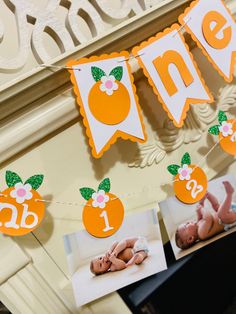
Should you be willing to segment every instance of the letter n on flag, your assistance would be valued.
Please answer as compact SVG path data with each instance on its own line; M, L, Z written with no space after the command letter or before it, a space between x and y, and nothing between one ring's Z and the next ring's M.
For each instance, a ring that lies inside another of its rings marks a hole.
M134 48L132 52L134 55L138 55L138 61L160 101L168 115L176 127L182 127L184 120L189 109L190 104L199 104L213 101L213 98L203 80L199 71L187 46L182 35L178 31L180 26L177 23L170 28L166 29L163 33L159 33L154 37L143 43L139 46Z

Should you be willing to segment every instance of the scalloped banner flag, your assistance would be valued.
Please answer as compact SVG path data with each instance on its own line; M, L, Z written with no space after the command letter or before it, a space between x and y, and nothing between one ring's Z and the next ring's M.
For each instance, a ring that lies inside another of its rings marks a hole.
M196 42L208 59L227 82L231 82L233 78L236 54L236 24L234 18L222 0L212 0L208 1L204 0L201 0L192 2L190 7L186 9L185 13L179 17L180 24L185 25L186 32L189 32L192 37Z
M144 42L139 46L132 49L133 55L138 55L138 61L149 81L149 82L162 105L171 120L172 120L176 127L181 127L191 104L198 104L208 102L212 102L213 98L205 84L189 50L184 40L184 38L179 32L180 25L174 24L171 28L167 29L162 33L158 33L155 37L150 38L147 42Z
M103 55L99 57L84 58L77 61L71 61L66 65L74 69L70 70L71 78L77 98L78 105L80 106L80 112L83 117L83 122L86 128L86 133L89 138L89 143L92 149L92 155L96 158L100 158L107 149L120 137L124 139L130 139L131 141L143 143L146 139L144 128L142 121L141 112L135 87L133 83L133 79L129 65L126 60L129 56L128 52L123 52L119 54L117 52L110 55Z
M43 182L44 176L42 175L34 175L24 182L22 180L20 176L14 172L7 171L5 177L8 188L0 192L0 232L7 235L14 236L22 236L31 232L39 226L44 217L45 211L45 205L40 195L36 190L40 187Z

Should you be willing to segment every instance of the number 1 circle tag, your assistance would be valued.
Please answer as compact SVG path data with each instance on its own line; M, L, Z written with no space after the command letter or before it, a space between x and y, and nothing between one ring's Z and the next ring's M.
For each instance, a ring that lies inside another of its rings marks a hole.
M175 165L169 165L168 170L171 174L175 175L174 180L174 191L177 198L184 203L189 204L193 204L201 200L206 194L208 185L208 181L205 172L199 167L191 164L190 154L186 153L183 157L181 162L181 166Z
M103 238L108 237L114 234L119 229L122 224L124 217L124 208L122 203L118 197L110 192L110 180L106 177L100 184L97 191L87 187L85 188L81 188L80 192L82 196L87 202L84 207L82 216L84 225L86 230L92 235L98 238Z
M45 211L45 205L42 201L40 194L36 191L43 182L43 175L37 175L30 177L24 184L21 179L16 173L7 170L6 175L6 181L8 188L0 193L0 232L7 235L14 236L21 236L25 235L29 233L38 227L44 217Z
M210 128L208 132L211 134L220 136L219 137L219 142L222 149L227 153L231 155L236 156L236 119L228 119L226 115L223 111L219 111L218 117L219 125L215 125Z

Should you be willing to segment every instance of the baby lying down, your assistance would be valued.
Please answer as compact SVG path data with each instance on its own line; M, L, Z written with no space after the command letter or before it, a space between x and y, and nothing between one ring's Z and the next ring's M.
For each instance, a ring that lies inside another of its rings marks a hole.
M196 209L197 217L197 221L190 221L186 223L180 225L177 230L175 236L176 244L179 248L183 249L187 249L194 245L197 241L206 240L224 231L226 231L235 226L236 226L236 205L232 201L234 190L230 182L226 181L223 184L225 189L226 195L224 201L220 204L217 199L214 195L208 192L204 198L200 202ZM211 205L214 210L213 214L209 209L204 207L204 203L207 198Z
M145 237L137 237L133 238L128 238L123 240L119 242L115 242L111 247L103 256L93 259L90 264L90 269L92 273L96 275L100 275L110 271L112 272L121 270L135 264L138 265L142 263L144 259L148 256L148 246L147 241Z

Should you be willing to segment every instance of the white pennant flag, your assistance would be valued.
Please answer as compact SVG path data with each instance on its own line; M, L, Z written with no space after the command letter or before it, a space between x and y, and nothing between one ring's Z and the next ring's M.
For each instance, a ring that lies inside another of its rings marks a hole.
M232 82L233 77L236 53L236 25L235 20L222 0L211 0L209 1L203 0L193 2L190 8L186 9L185 13L178 18L181 24L185 25L186 31L190 33L199 46L207 56L209 60L227 82Z
M146 140L138 99L136 94L136 90L133 84L133 78L130 72L129 66L125 60L130 57L127 51L120 54L116 53L109 55L105 55L98 57L84 58L78 61L71 61L66 65L73 68L70 72L75 92L77 95L77 101L80 106L80 111L84 119L83 120L92 150L92 155L96 158L100 158L105 151L109 149L110 145L114 143L118 137L142 143Z
M138 56L139 63L153 88L169 117L177 127L181 127L191 104L197 104L214 101L205 84L189 50L185 42L183 37L179 32L179 25L175 24L170 28L152 38L133 49L133 54Z

